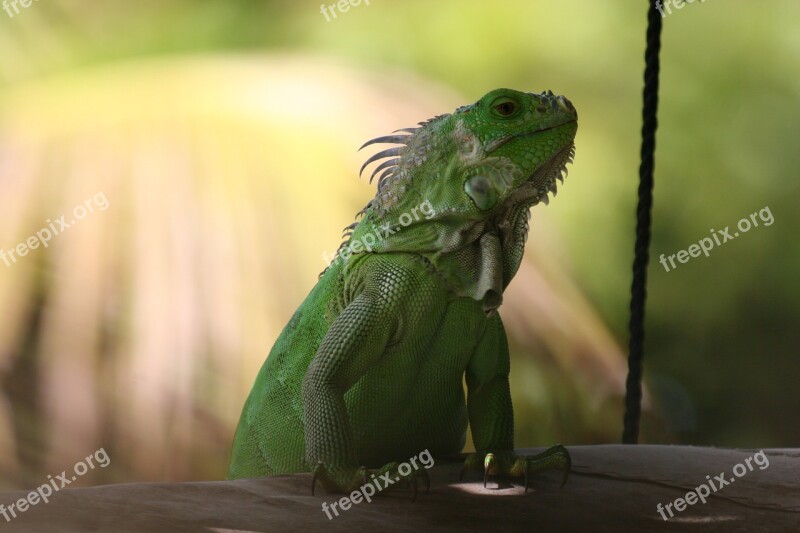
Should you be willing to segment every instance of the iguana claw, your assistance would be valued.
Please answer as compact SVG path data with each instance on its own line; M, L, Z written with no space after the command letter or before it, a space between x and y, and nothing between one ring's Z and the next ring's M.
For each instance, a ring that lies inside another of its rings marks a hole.
M420 469L421 475L421 476L425 482L426 490L426 495L429 491L430 487L430 478L428 474L427 475L427 470L423 469L421 471Z
M312 472L311 488L311 492L312 496L315 495L315 490L318 473L324 468L324 464L320 461L316 466Z
M484 459L484 466L483 487L486 488L490 473L494 475L496 470L495 463L494 454L490 453L487 453Z
M417 477L422 477L425 483L425 493L428 494L430 487L430 479L425 469L417 469L407 476L411 478L412 488L413 491L412 496L412 504L416 499L418 490L418 486Z
M555 469L562 470L564 474L561 487L565 486L571 467L571 456L565 447L561 445L556 445L537 455L518 457L512 452L502 452L481 454L475 453L468 456L460 472L459 481L462 481L467 470L479 468L480 460L483 454L483 478L484 488L486 488L490 476L499 475L508 475L514 477L524 477L525 494L529 490L531 474L543 471Z
M425 493L428 494L430 487L430 479L425 469L417 469L411 471L411 473L404 475L398 475L397 477L402 479L409 485L412 490L412 497L411 502L413 503L416 499L418 492L418 477L422 478L425 484ZM393 471L396 472L396 465Z

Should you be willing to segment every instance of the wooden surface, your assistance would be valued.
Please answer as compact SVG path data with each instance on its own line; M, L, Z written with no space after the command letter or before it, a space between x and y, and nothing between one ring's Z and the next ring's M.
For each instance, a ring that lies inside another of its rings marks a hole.
M411 503L409 491L402 489L354 506L330 521L320 507L324 500L330 504L338 498L319 489L316 496L310 496L310 475L289 475L262 479L189 483L136 483L60 490L47 504L40 503L8 522L0 515L0 532L169 531L241 532L294 531L791 531L800 531L800 449L764 449L770 465L763 469L751 461L754 468L710 496L705 504L698 502L664 522L656 509L658 503L665 505L723 472L726 479L733 478L733 467L758 451L675 446L632 446L608 445L568 447L573 457L573 474L562 490L558 473L543 474L533 479L533 490L526 495L520 485L491 482L485 490L477 472L462 483L458 482L459 463L440 459L429 471L432 481L431 491ZM26 495L28 491L0 492L0 502L6 505Z

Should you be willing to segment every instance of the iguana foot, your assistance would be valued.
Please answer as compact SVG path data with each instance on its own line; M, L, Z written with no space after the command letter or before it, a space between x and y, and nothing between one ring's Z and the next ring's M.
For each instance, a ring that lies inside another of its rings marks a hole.
M311 493L314 495L317 482L329 493L349 493L366 483L368 472L367 467L351 468L339 468L332 466L326 466L323 462L319 462L312 471Z
M518 456L512 451L506 451L494 453L473 453L467 457L460 473L459 480L462 480L467 470L480 470L482 465L484 473L484 488L490 476L499 475L506 475L516 477L524 477L526 494L529 487L529 479L532 474L548 470L563 470L563 478L561 488L566 483L571 466L571 456L565 447L561 445L556 445L534 456Z
M373 470L363 467L355 469L328 467L321 462L313 470L311 491L314 496L317 480L328 493L350 493L369 484L376 488L373 494L381 492L390 486L402 480L408 486L412 487L412 503L416 499L418 491L418 478L422 478L427 493L430 487L430 480L426 470L422 468L412 469L406 475L399 472L400 463L396 462L388 463L379 469Z

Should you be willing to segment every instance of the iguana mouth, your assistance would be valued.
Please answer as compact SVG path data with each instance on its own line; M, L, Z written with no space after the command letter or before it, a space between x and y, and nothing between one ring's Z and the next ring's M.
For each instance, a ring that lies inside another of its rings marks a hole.
M485 154L490 154L505 144L515 139L535 135L547 131L555 129L577 122L577 119L570 119L561 123L554 125L512 135L496 139L488 143L485 148Z

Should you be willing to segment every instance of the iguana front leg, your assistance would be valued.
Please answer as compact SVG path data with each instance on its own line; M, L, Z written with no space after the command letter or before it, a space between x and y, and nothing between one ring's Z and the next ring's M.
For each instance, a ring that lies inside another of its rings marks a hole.
M307 462L314 467L314 485L317 479L328 492L349 492L362 484L367 469L359 469L351 427L344 399L345 393L383 353L390 337L389 303L381 299L373 297L365 291L344 309L330 327L305 375L302 388L306 457Z
M566 481L571 465L571 459L567 450L561 445L554 446L542 453L534 456L516 456L513 447L513 412L508 377L510 366L507 338L499 314L494 314L489 320L486 331L468 365L466 375L468 394L468 412L476 452L468 456L461 471L461 479L468 469L484 469L484 487L490 475L506 475L525 478L525 492L529 486L529 477L536 472L553 469L565 471L562 486Z
M400 313L405 297L413 285L402 270L383 267L366 280L364 290L334 320L306 372L302 387L306 459L313 468L312 494L317 481L329 492L351 492L367 482L369 473L380 475L390 472L393 479L404 478L412 484L416 496L416 478L428 476L424 470L418 470L405 477L397 475L397 463L388 463L376 472L359 465L344 395L383 355L395 332L401 329Z

